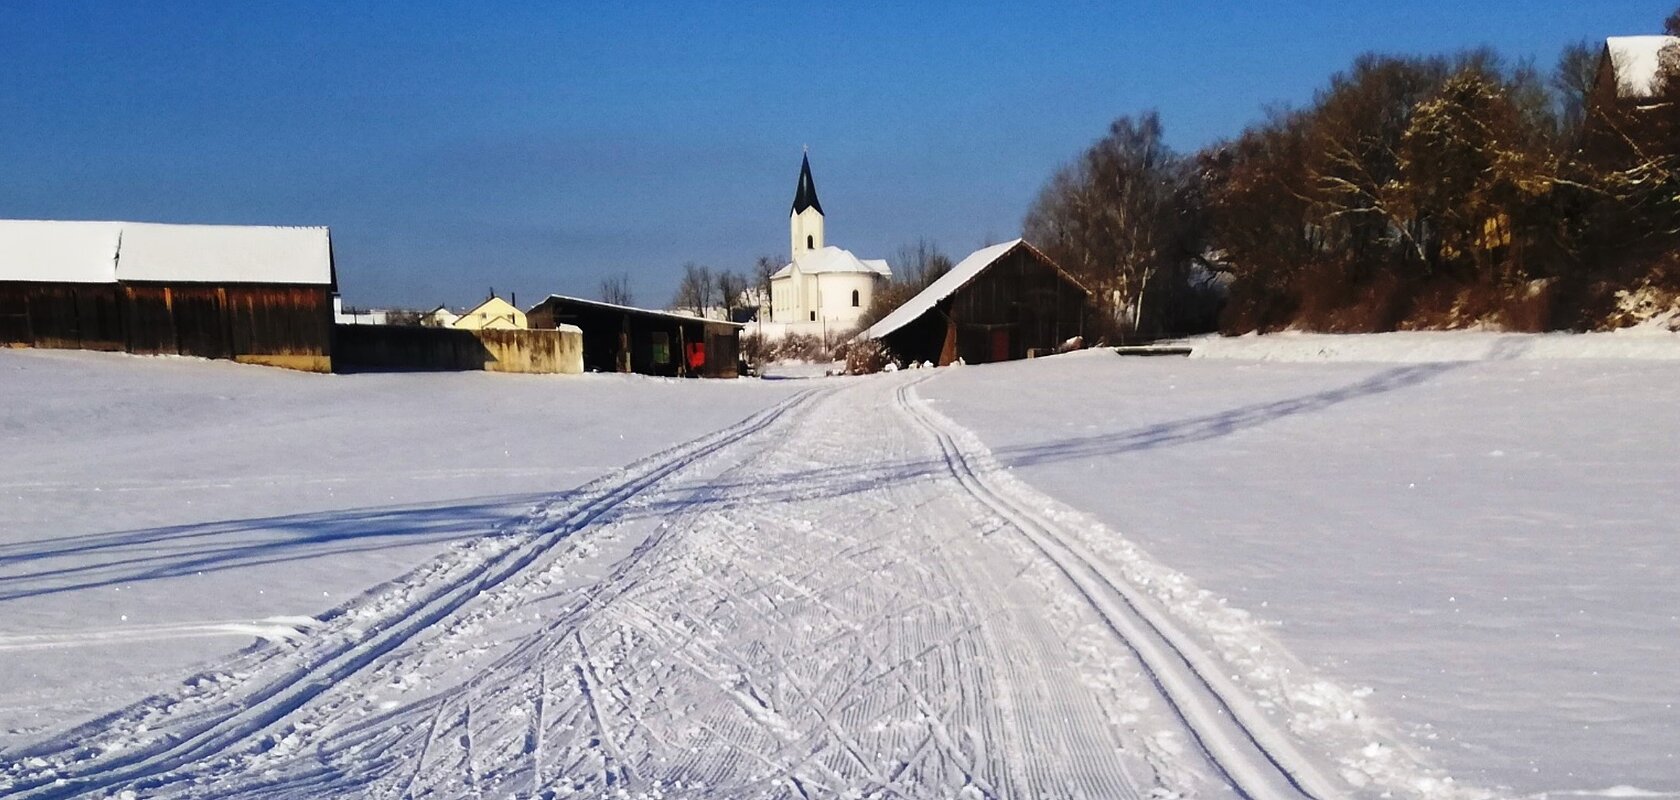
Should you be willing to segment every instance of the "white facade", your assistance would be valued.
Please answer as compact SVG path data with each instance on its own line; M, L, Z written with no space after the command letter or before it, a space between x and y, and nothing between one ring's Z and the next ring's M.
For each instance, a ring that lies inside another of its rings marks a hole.
M794 333L831 337L851 333L870 306L876 286L892 274L885 260L864 260L841 248L827 245L825 241L825 217L817 200L807 161L802 167L799 187L790 217L790 262L771 278L771 326L766 328L766 334L784 335Z

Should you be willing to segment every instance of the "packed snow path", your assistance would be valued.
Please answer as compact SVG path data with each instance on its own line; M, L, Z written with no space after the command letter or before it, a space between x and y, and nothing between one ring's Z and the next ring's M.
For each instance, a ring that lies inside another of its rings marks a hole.
M0 793L36 798L137 793L144 796L667 796L1144 797L1159 793L1329 799L1344 793L1273 719L1227 679L1218 663L1042 496L1002 476L984 446L916 398L916 373L832 383L538 506L491 537L473 541L284 638L259 644L167 694L5 754Z

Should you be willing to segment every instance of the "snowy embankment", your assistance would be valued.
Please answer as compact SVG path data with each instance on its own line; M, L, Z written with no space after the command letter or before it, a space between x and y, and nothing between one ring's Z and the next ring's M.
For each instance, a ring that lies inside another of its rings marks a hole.
M1680 487L1673 458L1680 441L1680 335L1533 336L1458 332L1351 336L1291 335L1195 340L1195 359L1138 359L1094 351L1049 359L946 371L920 389L936 409L978 434L1012 475L1097 518L1140 549L1115 560L1177 569L1179 602L1164 603L1182 623L1212 639L1238 684L1305 741L1324 748L1347 780L1433 780L1439 769L1465 785L1516 795L1680 794Z
M0 350L0 581L0 743L120 706L179 682L193 666L261 640L301 639L310 633L317 617L457 544L478 539L544 501L650 453L737 421L795 392L786 382L675 381L623 376L533 376L411 373L320 376L218 362L77 352Z

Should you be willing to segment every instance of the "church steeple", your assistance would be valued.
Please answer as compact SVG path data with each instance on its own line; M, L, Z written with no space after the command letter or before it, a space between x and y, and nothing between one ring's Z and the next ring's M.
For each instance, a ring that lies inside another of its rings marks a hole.
M791 213L797 215L809 208L814 208L819 214L823 213L814 185L807 151L802 160L802 165Z
M802 253L822 250L824 246L824 214L817 196L811 172L807 150L803 158L795 196L790 214L790 254L796 262Z

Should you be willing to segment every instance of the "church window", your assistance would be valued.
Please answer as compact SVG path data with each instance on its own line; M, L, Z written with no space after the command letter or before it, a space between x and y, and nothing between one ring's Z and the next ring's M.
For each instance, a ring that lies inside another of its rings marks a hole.
M807 249L814 249L814 235L807 235Z
M809 320L813 322L816 321L816 315L814 310L809 313Z
M860 292L854 289L851 294L851 304L854 308L860 306Z

